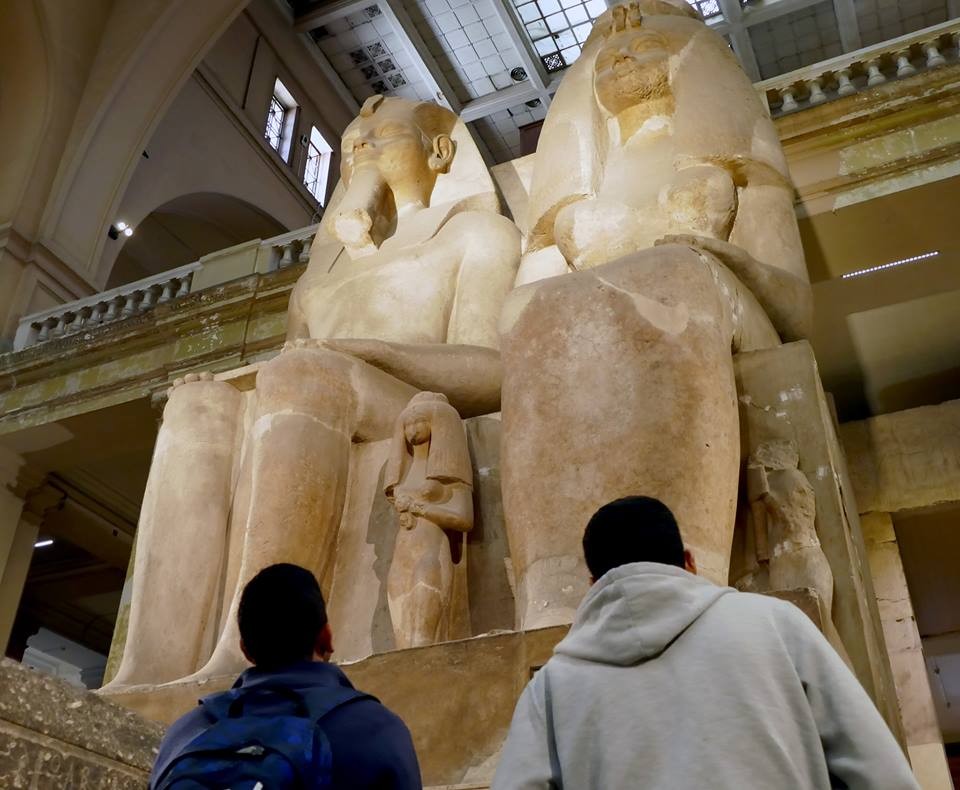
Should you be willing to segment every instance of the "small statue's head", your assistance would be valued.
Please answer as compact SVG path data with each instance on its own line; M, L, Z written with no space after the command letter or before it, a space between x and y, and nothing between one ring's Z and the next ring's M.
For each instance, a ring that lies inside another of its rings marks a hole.
M659 24L663 17L679 16L701 19L693 7L682 0L673 3L662 0L641 0L615 6L598 19L586 43L586 47L599 46L594 68L594 86L598 103L612 115L617 115L625 110L652 101L670 96L669 60L686 42L689 36L672 30L670 25Z
M421 392L414 396L404 411L402 415L404 435L407 442L412 446L424 444L431 439L432 432L432 424L437 404L444 404L449 405L449 400L441 393Z
M354 173L365 168L376 169L393 192L424 194L428 198L438 175L448 172L456 152L456 146L450 135L458 119L452 112L436 104L377 95L369 98L363 105L358 116L346 129L342 138L342 176L347 183Z

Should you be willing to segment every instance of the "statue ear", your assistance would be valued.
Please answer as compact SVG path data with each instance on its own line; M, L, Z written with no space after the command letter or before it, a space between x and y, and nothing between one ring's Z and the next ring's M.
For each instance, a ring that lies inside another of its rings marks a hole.
M449 135L442 134L435 137L432 142L432 146L433 150L429 160L430 169L438 173L447 173L454 157L456 148L456 144Z

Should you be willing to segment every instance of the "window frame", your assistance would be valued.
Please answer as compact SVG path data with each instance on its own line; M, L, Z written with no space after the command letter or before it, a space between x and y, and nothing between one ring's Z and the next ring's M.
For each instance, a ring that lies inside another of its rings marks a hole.
M276 151L284 162L289 164L292 150L297 116L299 106L292 94L277 76L275 82L268 107L264 130L264 137L269 147ZM271 122L278 117L277 107L283 111L279 116L279 124Z
M321 207L325 205L332 155L332 149L315 125L311 127L310 135L306 137L306 153L303 180L303 184L318 202ZM316 173L310 175L311 161L316 161Z

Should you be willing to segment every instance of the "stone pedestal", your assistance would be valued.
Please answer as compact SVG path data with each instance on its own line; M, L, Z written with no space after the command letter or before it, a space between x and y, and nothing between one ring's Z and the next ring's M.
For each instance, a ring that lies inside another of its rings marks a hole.
M900 741L904 742L893 678L884 640L863 537L841 446L838 441L833 417L823 390L813 352L806 340L767 350L740 354L734 360L740 401L742 458L746 458L757 443L775 438L792 442L798 449L799 467L814 490L816 503L816 530L834 578L832 617L855 673Z
M425 786L450 785L466 788L484 788L491 779L518 697L534 671L548 660L556 643L566 634L567 627L555 627L536 631L496 633L459 641L375 655L361 661L341 666L357 688L372 694L400 716L412 731ZM235 676L214 678L204 683L176 682L158 686L137 686L112 695L108 698L157 722L168 724L196 705L199 698L232 686Z
M40 790L99 790L105 788L140 790L145 786L164 728L95 695L7 660L0 661L0 787L33 788Z

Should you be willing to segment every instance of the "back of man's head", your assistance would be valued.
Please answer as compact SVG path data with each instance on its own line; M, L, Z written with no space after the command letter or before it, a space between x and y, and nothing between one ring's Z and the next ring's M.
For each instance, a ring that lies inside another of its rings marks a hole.
M244 653L251 662L260 669L273 670L295 662L313 658L318 637L327 623L325 603L318 583L314 575L304 568L291 564L276 564L263 569L244 587L239 606L238 619Z
M630 496L613 501L602 507L591 517L584 534L583 546L586 563L594 579L598 579L614 567L637 562L653 562L685 568L686 562L685 551L676 519L667 506L655 498L643 496Z

